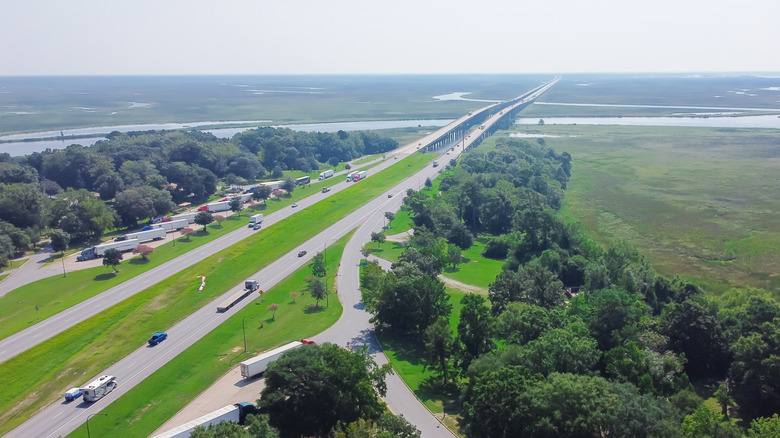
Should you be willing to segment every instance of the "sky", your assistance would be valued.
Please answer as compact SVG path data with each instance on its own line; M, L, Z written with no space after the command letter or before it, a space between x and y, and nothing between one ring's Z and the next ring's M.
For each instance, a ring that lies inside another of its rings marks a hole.
M482 0L395 0L382 2L355 0L0 0L0 76L55 75L357 74L450 74L610 72L780 72L780 1L776 0Z

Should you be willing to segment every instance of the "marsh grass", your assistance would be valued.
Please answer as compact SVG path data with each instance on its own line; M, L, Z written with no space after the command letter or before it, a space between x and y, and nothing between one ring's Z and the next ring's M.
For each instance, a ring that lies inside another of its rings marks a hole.
M535 132L561 136L545 138L545 143L559 153L567 150L573 157L572 177L568 185L561 214L582 224L596 241L603 244L623 239L634 242L660 273L669 276L677 275L700 284L715 294L732 287L748 285L780 292L780 277L775 273L780 261L780 174L780 130L659 127L545 125L534 127Z

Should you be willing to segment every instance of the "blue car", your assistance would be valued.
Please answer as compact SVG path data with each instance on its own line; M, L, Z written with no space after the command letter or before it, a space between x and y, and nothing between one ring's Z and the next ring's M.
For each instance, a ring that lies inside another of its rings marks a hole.
M65 393L65 400L68 401L72 401L82 396L83 392L84 391L80 388L72 388Z
M159 333L155 333L148 341L149 346L154 346L158 344L167 338L167 333L161 332Z

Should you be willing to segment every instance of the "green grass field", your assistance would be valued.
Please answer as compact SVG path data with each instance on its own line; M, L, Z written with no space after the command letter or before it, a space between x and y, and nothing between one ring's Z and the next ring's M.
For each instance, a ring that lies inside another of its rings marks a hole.
M735 286L749 285L775 291L780 297L780 278L776 270L780 263L780 172L780 130L609 126L534 126L532 132L557 136L545 138L545 143L560 153L567 150L573 157L573 171L565 196L562 214L582 224L595 240L603 244L621 239L633 241L659 272L669 276L678 275L697 283L714 294Z
M481 254L484 250L486 243L480 240L475 240L473 246L462 252L463 262L454 269L449 267L445 268L442 274L447 277L465 284L473 285L487 290L489 286L500 272L504 264L504 261L491 259L486 258Z
M425 166L430 159L427 155L415 154L377 175L373 185L356 185L329 198L210 257L37 346L5 362L0 365L0 383L6 390L0 396L0 433L5 433L28 418L38 409L59 398L62 392L70 387L79 385L143 343L151 332L158 331L171 326L256 271L319 232L371 198L377 196L412 172ZM210 286L202 293L196 293L199 275L205 275ZM40 373L29 373L38 369Z

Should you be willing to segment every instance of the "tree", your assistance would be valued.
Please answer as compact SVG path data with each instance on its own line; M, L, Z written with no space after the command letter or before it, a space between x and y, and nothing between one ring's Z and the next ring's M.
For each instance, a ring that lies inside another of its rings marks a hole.
M378 300L372 321L387 326L392 330L400 334L413 333L422 335L429 326L443 316L449 315L451 309L444 285L439 279L425 275L421 276L408 276L399 278L394 276L386 276Z
M181 235L185 236L188 241L189 241L190 237L190 235L194 233L194 230L190 227L185 227L180 230Z
M268 310L272 312L272 320L275 320L275 313L278 308L279 308L279 304L272 304L268 306L267 309Z
M432 180L428 177L425 182L424 184L426 188L431 188L433 185Z
M371 241L373 242L377 242L377 248L380 248L381 244L385 242L386 241L386 237L383 233L379 232L372 232L371 235Z
M324 277L327 273L324 254L318 253L312 258L312 274L316 277Z
M664 309L661 316L661 320L664 332L669 338L669 343L673 350L679 353L684 353L687 360L686 371L690 375L721 376L725 374L728 363L728 354L726 350L726 341L718 315L718 306L702 295L694 295L679 303L669 303Z
M519 301L540 306L549 309L561 305L564 301L564 288L562 283L555 274L550 271L536 259L521 267L515 272L504 270L499 274L489 288L489 294L494 315L499 315L510 301Z
M462 253L459 247L453 244L449 244L447 248L448 262L449 260L450 265L454 268L461 263L462 257Z
M119 250L114 248L110 248L104 252L102 264L105 266L111 266L115 273L118 272L117 267L120 263L123 258L123 254Z
M378 397L386 394L385 376L391 371L388 365L379 367L365 351L351 351L330 343L320 345L307 345L287 352L270 364L264 374L266 385L258 402L261 412L269 415L271 425L279 429L281 438L305 436L324 436L340 422L350 423L362 418L368 420L377 420L384 412L385 406Z
M152 253L154 252L154 248L148 245L140 245L133 250L133 254L139 254L142 256L143 260L148 260L148 256Z
M201 211L195 216L194 221L197 224L203 226L205 231L206 226L214 221L214 216L209 212L205 211Z
M229 204L230 208L233 213L237 213L239 217L240 216L240 212L242 208L242 202L240 197L232 197L234 198L230 199Z
M466 371L472 360L492 350L494 346L492 339L493 327L493 321L489 307L486 306L485 299L481 295L467 294L461 300L461 306L460 321L457 328L457 339L461 347L460 367Z
M288 176L287 176L282 183L281 188L287 192L288 194L292 194L295 188L295 182L292 177Z
M723 416L712 411L706 406L702 405L691 414L686 416L681 426L682 434L683 438L697 438L701 437L716 438L740 438L742 435L739 427L725 420Z
M470 248L473 244L473 237L471 233L466 226L466 225L461 222L457 222L451 228L447 237L448 242L453 244L457 246L462 250L466 250Z
M252 197L256 200L263 200L265 205L267 205L267 199L271 196L273 189L269 186L261 184L255 187Z
M244 423L251 438L278 438L278 432L270 426L268 415L260 414L251 414L246 416L245 423Z
M52 249L56 252L60 252L63 268L63 276L65 276L64 251L67 250L70 242L70 235L66 232L62 230L57 229L53 229L50 233L50 237L51 245Z
M395 219L395 215L394 213L390 211L386 211L384 214L385 217L388 222L388 223L393 221Z
M750 419L772 415L780 409L780 353L780 319L776 318L771 322L765 322L760 326L758 331L740 338L730 347L734 358L730 370L731 380L733 387L733 397L739 406L741 417Z
M141 194L138 190L132 189L128 189L116 195L116 200L115 205L124 225L130 227L136 226L140 220L153 217L156 215L153 201L149 198Z
M553 319L548 311L540 306L518 302L509 302L504 311L497 319L496 330L497 335L505 340L510 344L524 345L540 337L542 333L553 325Z
M315 277L309 283L309 291L311 295L316 301L316 306L319 307L319 301L326 297L326 286L322 279Z
M752 421L748 433L747 438L775 438L780 436L780 418L776 412L770 417L759 418Z
M449 322L446 318L442 317L426 329L424 335L425 350L427 354L424 368L432 370L441 378L442 384L446 386L450 380L450 376L454 375L455 371L452 363L452 359L457 349L457 345L450 332Z
M215 217L214 215L214 219L218 224L219 228L222 228L222 224L226 219L224 216L220 215L216 215Z

